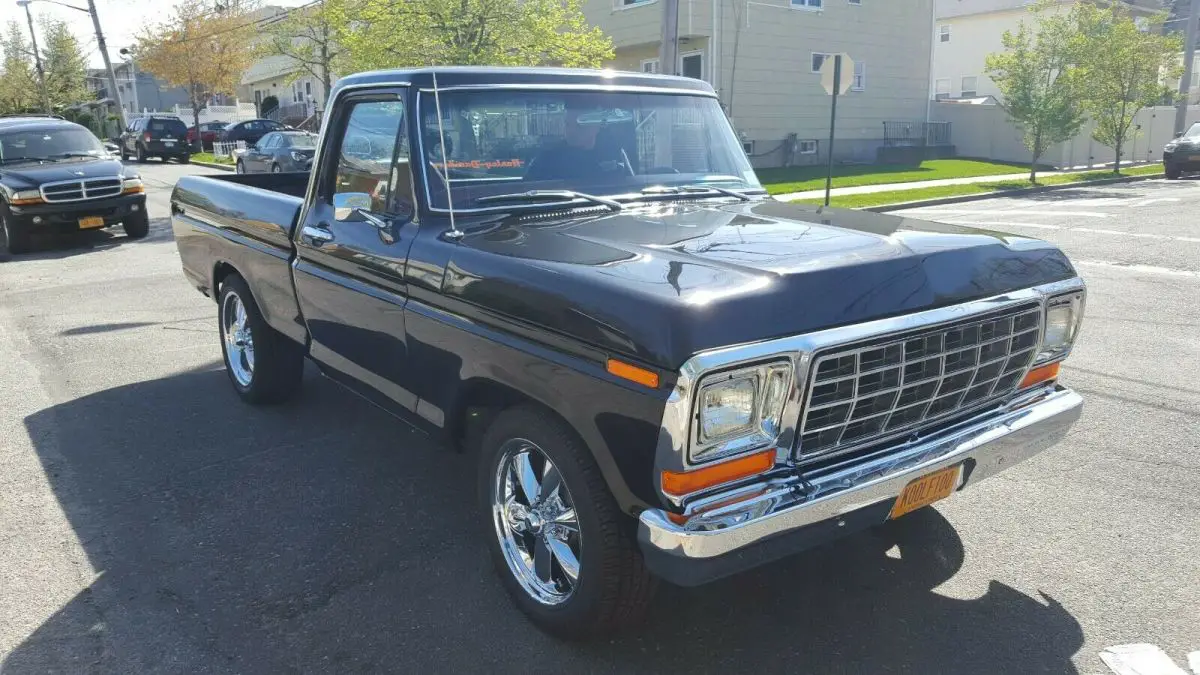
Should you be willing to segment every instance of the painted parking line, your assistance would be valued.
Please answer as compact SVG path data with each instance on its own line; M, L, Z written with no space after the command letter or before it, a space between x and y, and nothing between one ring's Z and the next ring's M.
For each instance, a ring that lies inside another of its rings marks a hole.
M1090 217L1097 218L1109 218L1112 214L1093 211L1076 211L1040 209L1036 210L1026 209L1018 206L1013 208L996 208L984 210L974 209L942 209L938 207L932 207L925 209L913 209L905 211L905 213L929 216L942 215L964 216L973 215L994 215L998 213L1026 215Z
M1072 264L1076 266L1103 268L1140 273L1180 277L1200 279L1200 272L1180 269L1147 265L1125 263L1112 261L1090 260L1072 260Z
M1151 644L1129 644L1109 647L1101 651L1100 658L1116 675L1191 675L1175 663L1161 648Z
M1132 232L1095 228L1064 226L1012 221L977 221L953 218L940 221L945 223L969 226L1006 227L1022 227L1049 230L1118 236L1190 243L1200 243L1200 237L1193 237L1166 235L1152 233Z

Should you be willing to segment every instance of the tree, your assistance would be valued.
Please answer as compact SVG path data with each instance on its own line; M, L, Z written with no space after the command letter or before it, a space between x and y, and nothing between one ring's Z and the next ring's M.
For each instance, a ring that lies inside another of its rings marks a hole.
M1079 3L1071 9L1069 19L1075 32L1072 49L1078 71L1083 104L1095 125L1092 136L1096 141L1113 148L1116 156L1113 173L1119 173L1124 145L1132 139L1134 117L1145 107L1173 102L1182 67L1179 57L1183 43L1178 35L1163 35L1161 28L1167 16L1160 13L1144 23L1146 30L1140 29L1126 7L1115 3L1104 8L1091 3Z
M298 69L291 77L291 82L306 73L317 79L321 84L325 102L329 100L334 80L334 73L339 71L344 54L343 47L335 40L340 28L348 24L347 0L318 0L313 5L289 11L283 18L267 24L264 30L267 38L259 44L258 53L265 56L281 56L290 59Z
M39 87L32 56L32 47L26 39L22 25L14 20L8 22L3 40L3 62L0 66L0 114L14 114L34 111L39 109L38 95Z
M408 2L392 2L388 0L354 0L347 8L346 20L339 24L334 40L345 49L345 65L348 70L358 70L444 64L479 65L596 67L614 55L612 42L601 30L588 25L581 9L581 0L412 0Z
M1002 38L1005 51L987 56L987 70L1002 95L1002 105L1011 120L1022 130L1024 143L1031 153L1030 182L1035 183L1038 162L1049 147L1071 139L1077 134L1085 119L1080 100L1079 76L1072 60L1072 25L1063 15L1046 13L1039 16L1035 30L1022 21L1016 32L1006 31ZM1043 5L1038 8L1039 12L1050 8Z
M137 48L140 68L166 81L172 86L184 88L188 93L193 112L193 124L199 126L199 112L218 94L233 94L240 83L241 74L250 66L253 54L246 46L253 38L257 22L251 18L249 4L234 2L217 3L206 0L183 0L164 24L145 29L138 39Z
M78 40L63 21L43 16L40 22L41 30L45 44L43 51L43 64L45 76L46 97L52 110L58 112L71 105L93 98L86 85L87 72L85 55Z
M259 105L259 111L260 115L266 116L279 107L279 101L277 97L273 95L268 95L263 99Z

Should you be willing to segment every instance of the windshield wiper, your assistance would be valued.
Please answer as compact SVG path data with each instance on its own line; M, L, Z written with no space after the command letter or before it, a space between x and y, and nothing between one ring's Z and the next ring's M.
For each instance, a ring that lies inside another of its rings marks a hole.
M584 193L567 190L531 190L524 192L485 196L475 199L477 203L515 202L520 201L553 201L576 200L581 199L605 206L614 211L621 211L624 207L621 203L614 200Z
M55 162L60 160L49 157L19 157L17 158L7 158L0 161L0 163L4 164L26 162Z
M736 198L742 201L750 201L751 197L741 192L726 188L704 184L692 184L694 185L671 186L654 186L648 187L640 191L643 194L651 195L662 194L700 193L715 192L727 196Z
M82 151L66 151L68 152L57 153L51 157L58 158L84 157L91 158L100 158L100 155Z

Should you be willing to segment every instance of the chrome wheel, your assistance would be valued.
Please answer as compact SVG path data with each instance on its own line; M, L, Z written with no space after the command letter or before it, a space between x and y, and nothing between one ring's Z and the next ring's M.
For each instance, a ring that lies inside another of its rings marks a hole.
M254 351L253 336L245 306L238 294L230 291L226 296L222 306L221 317L226 354L227 365L239 385L243 387L249 387L253 379L254 367Z
M521 586L532 598L545 605L558 605L569 599L578 585L581 563L581 541L577 515L569 492L557 467L537 445L526 439L510 439L503 444L493 483L492 504L494 527L504 557L510 570Z

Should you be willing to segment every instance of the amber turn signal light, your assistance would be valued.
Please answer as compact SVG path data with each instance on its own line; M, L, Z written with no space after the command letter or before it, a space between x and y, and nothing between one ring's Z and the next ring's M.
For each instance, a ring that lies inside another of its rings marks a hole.
M136 185L138 186L133 186L124 188L123 194L127 195L132 194L139 194L145 192L145 188L141 185Z
M662 471L661 484L664 493L674 496L683 496L710 487L763 473L773 468L777 451L773 448L768 450L691 471L683 472Z
M34 198L20 199L14 199L10 200L10 204L16 206L33 205L42 204L44 203L43 199L39 197Z
M657 388L660 382L658 374L652 371L642 368L614 359L608 359L606 368L608 372L618 377L652 388Z
M1026 376L1020 385L1022 389L1055 379L1058 377L1060 369L1060 363L1054 363L1032 369Z

